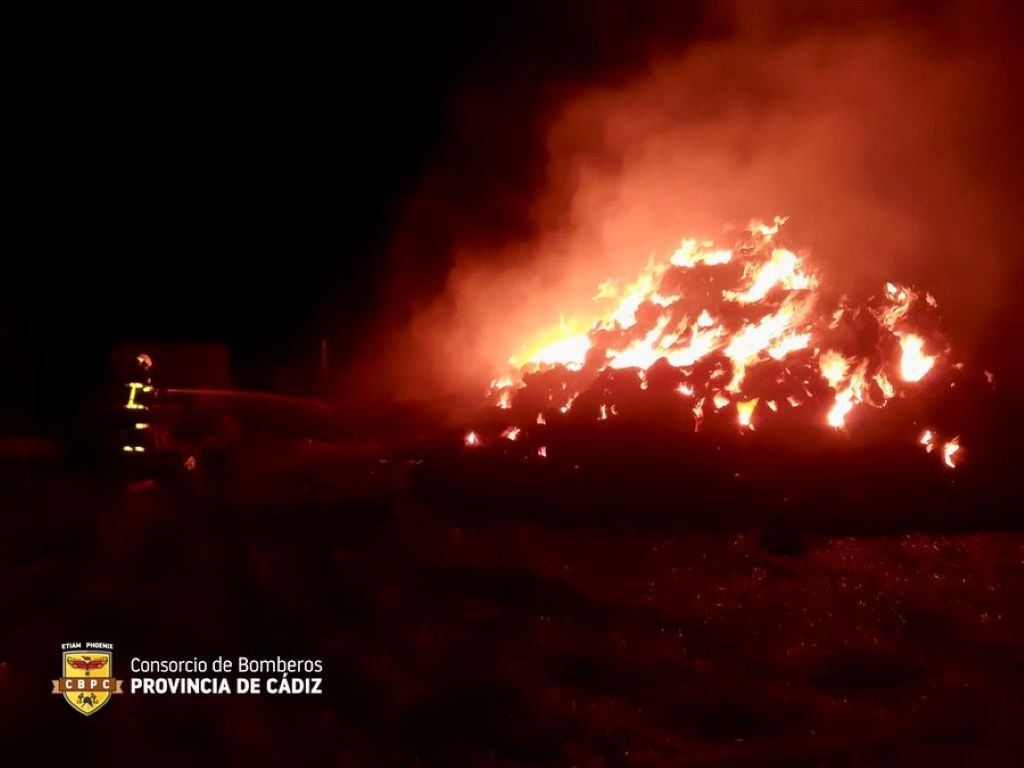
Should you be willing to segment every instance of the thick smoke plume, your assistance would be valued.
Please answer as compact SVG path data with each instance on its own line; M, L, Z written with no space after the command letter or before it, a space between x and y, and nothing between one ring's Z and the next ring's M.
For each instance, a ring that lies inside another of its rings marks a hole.
M966 354L990 355L999 348L988 340L997 322L1021 328L1014 292L1019 290L1024 239L1021 229L1020 58L1012 43L1018 27L1011 4L939 5L894 15L895 7L740 4L709 14L673 46L658 46L641 67L594 84L563 87L529 116L540 172L518 189L495 176L473 184L452 184L450 161L425 181L395 242L396 282L384 305L394 321L374 343L369 364L381 372L374 383L403 398L431 398L459 392L483 392L491 375L537 331L562 319L585 319L597 285L609 278L630 278L653 254L668 255L683 237L714 238L725 225L743 226L752 218L789 215L788 243L811 250L829 285L854 294L878 290L887 279L919 284L936 296L953 339ZM501 134L456 130L458 143L446 159L506 152ZM444 282L434 286L416 261L439 242L446 253ZM482 112L514 108L476 90L465 96L462 114L471 123Z

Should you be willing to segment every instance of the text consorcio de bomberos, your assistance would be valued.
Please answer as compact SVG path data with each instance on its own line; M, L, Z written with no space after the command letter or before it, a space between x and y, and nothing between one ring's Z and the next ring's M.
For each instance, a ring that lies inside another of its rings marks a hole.
M322 660L296 659L254 659L242 656L234 660L221 657L211 662L198 658L175 660L146 660L135 657L131 660L131 672L146 675L169 675L173 677L132 677L130 685L130 692L148 694L181 693L198 694L258 693L279 694L321 694L322 678L301 675L323 673ZM227 677L185 677L179 675L203 675L211 671L215 674L236 675L232 681ZM244 677L247 675L278 675L275 677Z

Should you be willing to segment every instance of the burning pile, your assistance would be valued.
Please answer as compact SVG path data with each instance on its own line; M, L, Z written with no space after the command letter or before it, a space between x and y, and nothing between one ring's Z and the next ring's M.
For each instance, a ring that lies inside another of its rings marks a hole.
M509 373L493 382L490 395L506 417L500 437L514 442L534 425L584 412L584 417L607 421L633 409L648 390L668 391L692 417L694 431L729 414L735 429L746 431L791 423L797 412L828 429L847 431L851 416L867 408L882 409L895 398L913 398L944 366L949 351L939 329L936 300L930 294L892 283L862 305L852 305L845 296L830 297L804 257L782 246L778 236L785 219L777 217L771 225L754 222L729 246L686 239L668 259L650 261L638 277L628 284L602 283L594 299L603 310L594 322L582 327L562 322L511 357ZM955 467L963 452L956 437L941 438L932 428L916 437L927 452L936 451L947 467ZM480 446L486 439L475 431L466 436L467 447Z

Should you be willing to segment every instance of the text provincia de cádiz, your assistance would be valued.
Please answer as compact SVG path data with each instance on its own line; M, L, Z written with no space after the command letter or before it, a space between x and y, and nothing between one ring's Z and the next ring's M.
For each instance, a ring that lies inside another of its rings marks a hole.
M211 662L196 657L182 660L146 660L135 657L131 659L131 672L157 677L131 677L130 692L146 694L229 694L233 693L252 694L322 694L322 678L307 675L323 673L323 664L321 660L295 659L253 659L243 656L237 658L237 664L230 659L220 657ZM217 674L258 675L274 675L269 677L201 677L183 676L167 677L162 675L203 675L210 671Z

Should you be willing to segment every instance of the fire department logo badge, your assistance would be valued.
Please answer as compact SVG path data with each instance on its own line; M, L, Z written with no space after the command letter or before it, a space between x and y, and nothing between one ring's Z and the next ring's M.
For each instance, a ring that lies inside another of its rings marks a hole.
M66 702L74 709L84 715L89 716L103 708L114 694L122 693L122 681L113 677L113 646L108 643L64 643L62 654L62 677L52 681L53 687L52 694L61 694Z

